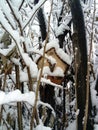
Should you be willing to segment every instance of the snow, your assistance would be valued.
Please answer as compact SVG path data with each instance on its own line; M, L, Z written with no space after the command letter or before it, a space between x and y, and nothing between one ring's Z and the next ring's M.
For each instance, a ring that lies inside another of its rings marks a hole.
M27 82L28 80L28 76L27 72L25 72L21 70L20 73L20 82Z
M47 84L51 85L55 87L57 87L61 89L63 89L63 86L56 84L52 82L48 79L44 78L41 78L41 82Z
M17 43L20 43L20 40L18 31L12 29L12 28L8 21L5 17L1 9L0 10L0 15L1 19L0 17L0 22L4 28L5 28L7 32L9 32L12 37L13 37L16 42L17 40Z
M57 105L61 105L62 102L60 97L56 97L56 103Z
M58 28L56 32L56 36L58 36L62 34L64 34L65 29L66 30L70 30L69 26L64 23L62 23Z
M3 0L1 1L0 2L0 6L2 9L7 18L13 27L14 28L16 28L16 25L13 18L10 10L7 4L6 5L4 0Z
M10 3L11 6L16 18L19 22L20 23L21 23L21 19L20 12L19 12L17 7L15 5L14 7L12 3ZM22 24L19 25L22 26Z
M11 0L12 4L15 6L19 8L22 2L22 0Z
M12 56L11 61L16 65L20 65L19 59L17 59L13 57Z
M47 15L48 14L50 13L51 5L49 0L47 0L44 5L44 11Z
M36 63L32 61L32 60L27 53L22 53L23 59L26 64L30 69L31 76L32 78L36 78L38 74L38 69Z
M94 66L93 67L96 79L97 79L98 71L98 55L97 57L98 51L98 45L95 41L95 43L93 43L93 62ZM98 109L98 100L97 91L95 90L95 86L96 80L92 82L91 85L90 89L91 93L92 106L96 106L96 109Z
M14 52L15 48L15 44L14 43L10 45L9 45L7 49L0 49L0 54L4 55L2 56L6 56L13 50Z
M0 126L0 130L6 130L6 126ZM12 130L12 129L13 128L9 129ZM10 128L10 127L9 126L9 128Z
M97 106L98 102L98 97L96 95L97 93L95 89L93 88L91 88L91 92L92 102L92 106Z
M41 124L39 125L35 128L33 129L36 130L53 130L49 127L44 126Z
M17 89L17 90L7 93L6 93L2 91L0 91L0 105L7 104L13 102L21 102L22 101L27 102L31 105L33 106L34 105L35 97L35 93L34 92L30 92L22 94L20 90Z
M69 65L71 64L72 60L71 56L66 53L61 49L59 48L60 49L56 50L56 52L61 59L66 63Z
M62 77L64 77L64 72L61 67L56 67L53 72L51 72L49 67L47 66L43 68L43 74L42 75L57 76Z
M73 122L69 124L69 126L65 129L68 130L76 130L76 121L73 121Z
M47 58L49 62L53 65L57 63L55 59L56 58L54 58L51 56L49 56L45 55L45 58Z
M47 43L46 47L46 51L50 50L51 48L55 48L56 51L59 47L59 43L58 39L54 39L52 40L48 43ZM43 45L44 47L44 44Z
M94 125L94 130L98 130L98 125L96 125L98 124Z
M66 30L70 30L69 26L68 25L68 24L72 18L70 13L67 17L66 15L66 19L65 17L66 21L65 19L57 29L56 32L56 36L58 36L64 34L65 29Z
M79 109L78 109L75 114L77 115L75 116L78 116L80 111Z

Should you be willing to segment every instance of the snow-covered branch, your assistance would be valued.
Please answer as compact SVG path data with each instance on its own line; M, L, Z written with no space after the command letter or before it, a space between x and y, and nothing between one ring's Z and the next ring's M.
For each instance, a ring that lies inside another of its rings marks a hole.
M0 92L0 105L11 103L16 102L27 102L31 105L33 106L34 104L35 99L35 95L34 92L30 92L22 94L20 90L17 89L17 90L10 92L6 94L5 92L1 91Z

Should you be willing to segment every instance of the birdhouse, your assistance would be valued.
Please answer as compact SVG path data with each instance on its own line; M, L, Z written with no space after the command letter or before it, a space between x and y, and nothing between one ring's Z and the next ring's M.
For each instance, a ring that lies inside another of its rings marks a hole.
M71 63L71 57L67 54L60 48L59 47L57 40L54 40L54 41L47 44L45 55L44 62L43 72L42 76L48 79L50 79L50 81L57 84L61 84L67 71L69 66ZM42 61L43 57L42 56L38 56L36 59L36 62L38 66L38 68L39 70L42 66ZM39 50L42 52L43 52L43 49Z

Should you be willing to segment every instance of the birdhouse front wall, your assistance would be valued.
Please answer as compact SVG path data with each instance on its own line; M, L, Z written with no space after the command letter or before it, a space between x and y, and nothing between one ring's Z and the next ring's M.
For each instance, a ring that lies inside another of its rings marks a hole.
M56 53L55 49L53 48L52 48L46 52L47 56L49 57L50 56L54 58L56 62L54 68L53 72L54 70L55 72L56 68L60 67L58 68L61 68L63 71L63 73L66 73L68 66L65 62L64 63ZM44 67L49 67L49 69L51 67L48 59L46 57L44 60ZM41 57L38 62L38 68L40 69L42 65L42 57ZM50 70L51 70L52 69L50 69ZM57 76L58 76L58 75L57 74Z

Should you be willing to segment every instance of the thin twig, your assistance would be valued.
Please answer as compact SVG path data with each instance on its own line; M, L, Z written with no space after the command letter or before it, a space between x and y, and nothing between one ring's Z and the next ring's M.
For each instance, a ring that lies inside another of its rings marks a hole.
M20 3L19 10L20 10L25 0L22 0L21 5Z
M2 89L4 92L6 83L7 75L5 72L4 78L3 82L4 81Z

